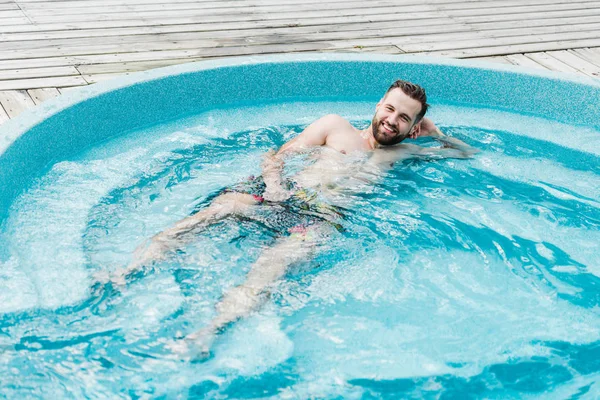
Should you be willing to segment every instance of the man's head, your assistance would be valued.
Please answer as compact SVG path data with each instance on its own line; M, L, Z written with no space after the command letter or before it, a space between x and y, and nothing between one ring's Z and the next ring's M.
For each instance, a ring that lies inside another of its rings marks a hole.
M418 128L418 124L426 113L428 107L426 94L423 88L415 84L401 80L397 80L389 88L382 99L377 105L375 115L372 121L373 136L378 143L382 145L393 145L398 143L410 136L413 131Z

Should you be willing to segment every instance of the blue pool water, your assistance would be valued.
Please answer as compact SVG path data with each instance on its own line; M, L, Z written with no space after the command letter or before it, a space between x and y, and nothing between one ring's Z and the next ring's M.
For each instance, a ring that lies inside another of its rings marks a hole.
M600 265L596 247L600 240L600 134L595 129L505 111L435 103L430 116L446 131L483 151L470 160L410 160L378 175L356 173L368 181L368 189L352 197L342 231L331 235L324 251L291 270L261 310L231 326L214 344L214 357L200 364L175 359L165 346L174 338L203 327L214 314L214 306L225 290L242 282L253 261L277 236L275 229L249 221L229 220L209 228L181 251L144 274L137 274L121 292L95 283L94 275L126 265L138 244L198 209L211 194L258 173L262 154L297 135L303 127L325 113L339 113L361 128L367 125L373 113L373 101L341 102L321 101L255 105L214 110L109 140L48 167L13 203L0 231L0 348L0 394L15 398L121 397L298 398L596 398L600 396Z

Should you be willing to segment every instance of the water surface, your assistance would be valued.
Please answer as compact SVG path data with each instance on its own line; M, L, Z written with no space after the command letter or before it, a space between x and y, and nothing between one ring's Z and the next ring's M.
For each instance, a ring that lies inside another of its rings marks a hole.
M483 150L472 160L411 160L396 164L373 188L355 197L343 223L345 230L331 235L326 250L296 267L278 284L266 305L258 312L232 326L216 341L213 359L195 365L171 358L165 343L204 326L214 314L214 306L226 289L241 283L253 262L281 233L253 221L228 220L209 228L171 258L132 278L121 292L94 283L94 275L126 265L137 245L203 206L208 196L258 173L262 154L292 138L323 113L339 113L363 128L372 117L373 103L294 103L215 111L117 138L50 167L15 203L0 232L0 377L0 393L8 397L89 398L155 396L179 397L388 398L409 397L456 398L595 398L599 396L600 354L600 264L596 249L600 239L600 134L595 131L508 112L435 104L430 115L447 133ZM426 139L419 139L420 145L434 145Z

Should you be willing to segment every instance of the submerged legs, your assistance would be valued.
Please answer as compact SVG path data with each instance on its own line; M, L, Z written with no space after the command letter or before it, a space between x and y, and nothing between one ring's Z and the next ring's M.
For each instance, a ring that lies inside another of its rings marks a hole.
M299 227L290 231L292 235L279 238L272 247L265 249L253 265L244 283L227 291L216 307L217 314L206 327L187 336L182 340L171 345L172 350L185 356L195 359L206 357L210 352L210 348L217 334L229 324L249 314L260 307L271 290L271 286L285 274L290 265L310 258L323 240L331 234L333 227L325 223L319 223L305 227ZM112 283L120 285L125 284L125 279L128 275L153 262L164 259L168 253L181 247L193 239L193 233L228 217L237 215L250 216L261 200L249 194L231 192L223 194L214 199L208 207L178 222L172 227L153 236L149 242L136 248L132 262L128 266L115 272L111 278Z

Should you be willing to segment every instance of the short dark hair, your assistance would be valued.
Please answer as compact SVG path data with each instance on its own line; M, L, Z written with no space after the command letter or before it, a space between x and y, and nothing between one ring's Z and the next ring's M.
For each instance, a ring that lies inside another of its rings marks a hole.
M411 98L421 103L421 110L417 116L415 123L417 123L423 118L426 113L429 106L427 103L427 96L424 88L416 84L407 81L401 80L396 80L389 88L385 93L384 97L392 90L397 88L400 89L407 95Z

